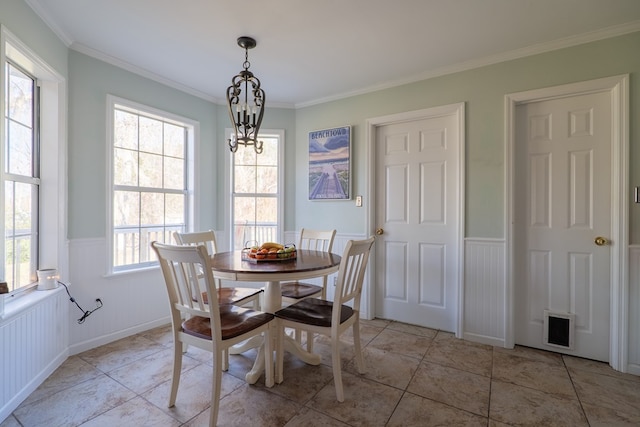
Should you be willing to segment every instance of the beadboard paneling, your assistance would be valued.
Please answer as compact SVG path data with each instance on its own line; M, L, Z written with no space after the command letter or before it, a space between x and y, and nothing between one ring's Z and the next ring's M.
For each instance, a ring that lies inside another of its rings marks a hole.
M68 338L69 301L63 287L47 291L31 291L40 293L37 302L21 310L14 316L9 317L0 323L0 390L0 421L4 419L50 375L68 358Z
M504 240L488 239L465 239L464 293L464 314L463 337L468 340L498 346L504 346L505 342L506 303L505 298L506 293L505 266L505 244Z
M629 336L628 349L628 372L636 375L640 375L640 245L632 245L629 250L629 304L628 311L629 315L628 324L628 332Z

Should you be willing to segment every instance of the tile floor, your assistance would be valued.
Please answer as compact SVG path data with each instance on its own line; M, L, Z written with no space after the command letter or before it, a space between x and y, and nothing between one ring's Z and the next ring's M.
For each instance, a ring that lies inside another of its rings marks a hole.
M314 350L322 355L322 365L308 366L292 357L286 357L284 382L269 389L264 386L264 376L253 386L242 381L256 354L252 351L230 358L230 370L223 375L219 425L224 426L458 426L640 426L640 377L617 373L605 364L522 347L509 350L459 340L449 333L393 322L374 320L362 322L361 328L367 372L363 376L356 373L350 336L344 335L342 350L346 401L339 405L335 399L328 341L318 338ZM26 400L0 427L29 426L204 426L208 424L211 370L210 353L190 347L184 358L183 371L176 407L167 409L171 361L170 326L148 331L71 357Z

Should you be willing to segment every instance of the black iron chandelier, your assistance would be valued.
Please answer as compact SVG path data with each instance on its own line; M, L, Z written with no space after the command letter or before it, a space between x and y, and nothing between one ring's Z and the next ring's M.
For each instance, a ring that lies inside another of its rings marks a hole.
M240 144L245 146L253 146L258 155L263 151L263 142L257 139L264 112L265 98L265 92L260 86L260 81L249 69L248 50L256 47L256 40L250 37L243 36L237 39L238 45L245 49L245 59L242 71L232 78L232 85L227 88L227 100L230 118L234 126L234 130L228 142L231 152L236 152Z

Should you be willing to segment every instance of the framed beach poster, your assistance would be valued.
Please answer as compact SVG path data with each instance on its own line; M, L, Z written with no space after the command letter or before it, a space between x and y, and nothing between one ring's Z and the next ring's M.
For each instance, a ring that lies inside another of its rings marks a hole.
M335 128L313 131L309 133L309 200L349 200L351 196L351 126L344 126Z

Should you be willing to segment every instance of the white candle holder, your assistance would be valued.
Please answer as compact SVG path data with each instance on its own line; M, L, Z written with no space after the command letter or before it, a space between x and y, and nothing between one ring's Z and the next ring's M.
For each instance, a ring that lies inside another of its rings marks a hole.
M37 270L38 282L37 290L49 290L56 289L58 286L59 273L58 273L57 269L44 269L40 270Z

